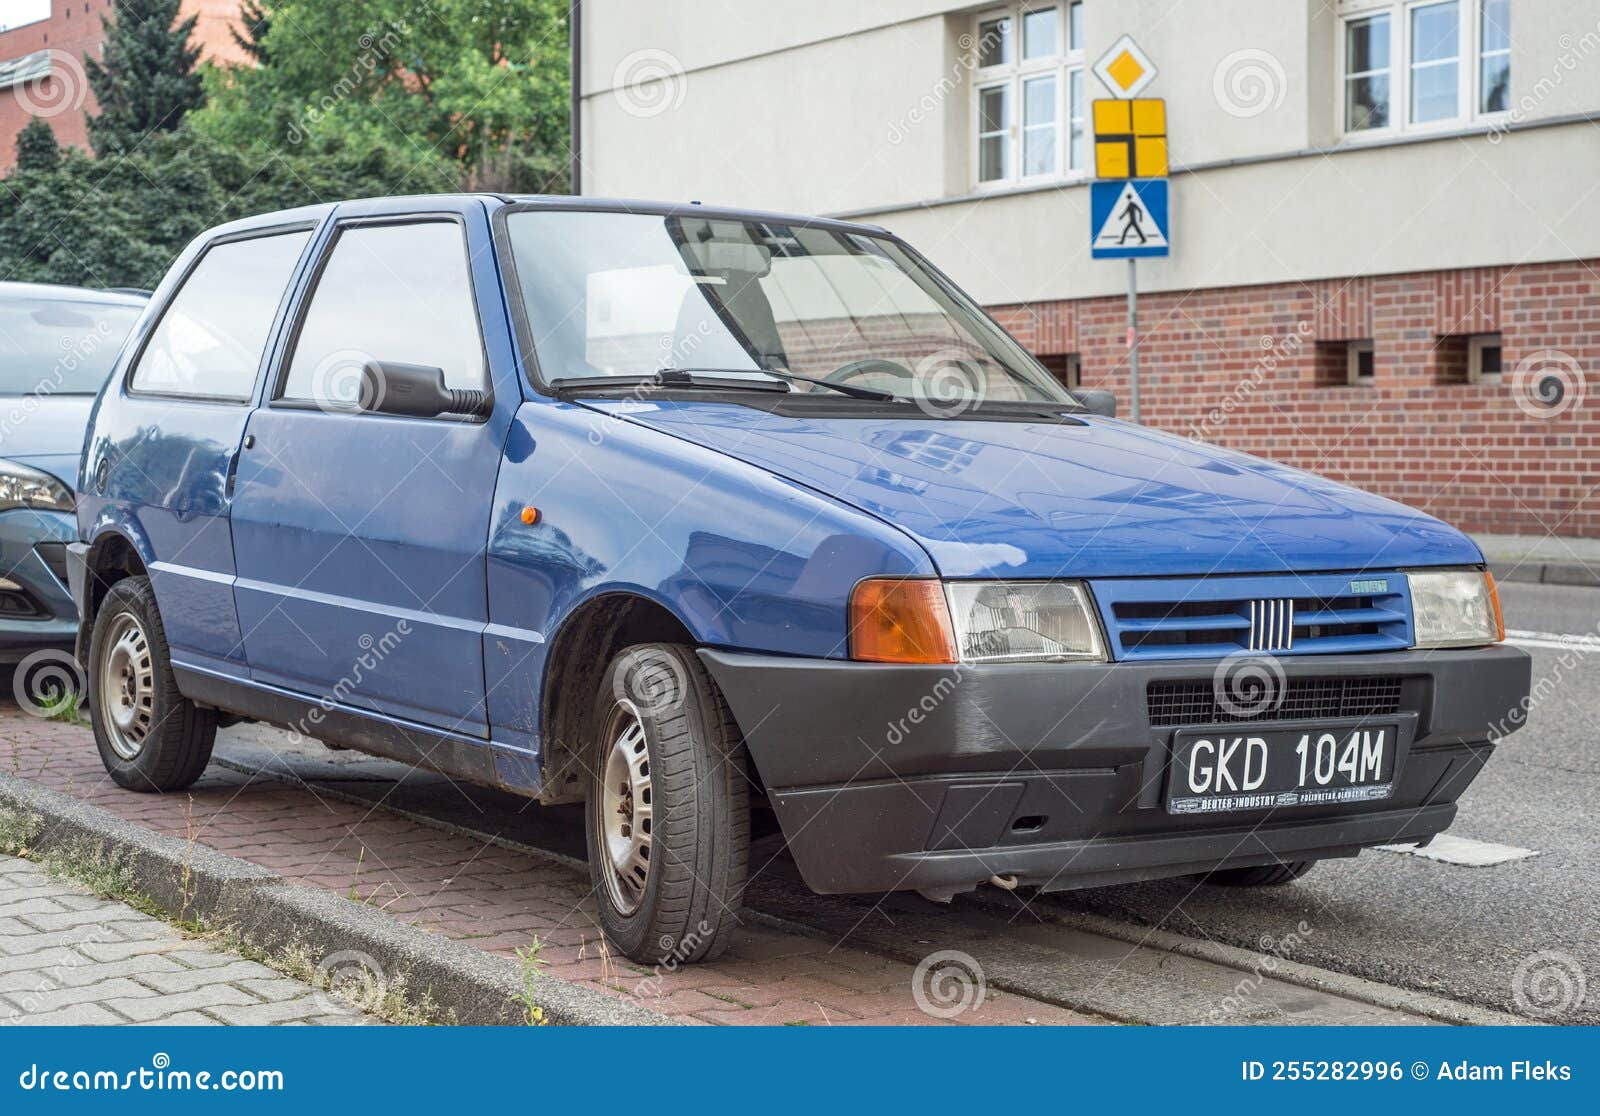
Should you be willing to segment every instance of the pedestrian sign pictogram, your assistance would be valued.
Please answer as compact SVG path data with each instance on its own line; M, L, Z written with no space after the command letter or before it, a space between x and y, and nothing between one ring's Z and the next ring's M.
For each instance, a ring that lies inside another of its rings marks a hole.
M1170 250L1170 233L1167 179L1156 178L1091 183L1091 214L1094 236L1091 246L1091 257L1104 259L1166 257Z
M1154 64L1129 35L1124 34L1093 66L1094 72L1112 93L1119 98L1135 98L1155 77L1157 72Z
M1116 179L1166 177L1168 170L1165 102L1161 99L1142 98L1127 100L1099 99L1093 102L1096 177Z

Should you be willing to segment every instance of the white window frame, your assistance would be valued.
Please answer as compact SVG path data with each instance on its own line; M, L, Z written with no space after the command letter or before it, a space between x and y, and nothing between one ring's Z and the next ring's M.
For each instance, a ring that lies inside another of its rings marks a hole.
M1085 73L1083 45L1071 43L1071 8L1083 0L1047 0L988 8L973 14L971 26L974 46L971 109L971 181L974 191L988 191L1089 177L1092 157L1087 83L1079 77L1084 94L1079 118L1084 130L1082 166L1072 167L1072 89L1074 72ZM1026 174L1026 82L1042 77L1055 78L1055 160L1048 172ZM1008 87L1011 110L1005 141L1007 175L986 181L982 179L982 133L981 95L1000 86ZM1024 15L1049 9L1056 10L1056 50L1046 58L1025 59ZM1011 20L1011 59L1007 63L986 67L977 67L977 45L983 36L983 25L1003 17Z
M1453 117L1422 123L1412 123L1412 13L1418 8L1432 6L1442 0L1339 0L1336 68L1338 131L1344 142L1355 143L1453 132L1472 126L1502 121L1510 112L1482 112L1482 0L1457 0L1458 54L1457 112ZM1348 74L1348 24L1382 13L1390 16L1389 123L1384 127L1351 131L1347 114Z

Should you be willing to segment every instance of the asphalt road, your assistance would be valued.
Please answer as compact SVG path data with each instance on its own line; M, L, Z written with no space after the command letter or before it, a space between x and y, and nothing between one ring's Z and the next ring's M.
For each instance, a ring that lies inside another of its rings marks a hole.
M1600 713L1600 648L1570 651L1530 645L1535 681L1550 679L1547 696L1530 710L1527 727L1508 737L1464 796L1451 835L1537 851L1538 856L1492 867L1466 867L1373 850L1353 860L1325 862L1293 886L1254 891L1205 887L1183 880L1064 893L1044 898L1050 906L1134 921L1199 938L1253 948L1265 934L1279 940L1303 919L1313 930L1291 954L1300 962L1554 1022L1600 1023L1600 936L1594 931L1600 903L1600 748L1595 747ZM1507 627L1518 630L1594 636L1600 623L1600 590L1511 584L1501 586ZM1592 985L1583 1003L1573 1002L1584 985ZM1519 995L1518 968L1525 966Z

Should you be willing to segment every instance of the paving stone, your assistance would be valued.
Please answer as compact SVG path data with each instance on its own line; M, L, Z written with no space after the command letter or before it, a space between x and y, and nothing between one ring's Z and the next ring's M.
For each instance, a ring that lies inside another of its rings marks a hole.
M149 1021L190 1010L212 1009L222 1005L250 1005L258 1002L248 993L230 985L222 984L173 995L162 995L104 1000L106 1006L134 1021Z
M23 1013L12 1020L31 1026L95 1026L121 1024L124 1020L100 1004L92 1003L75 1004L56 1012L40 1014Z
M193 969L181 969L160 973L153 973L144 978L144 983L164 994L170 995L183 993L218 984L236 983L254 979L272 978L278 975L275 971L263 965L251 961L235 959L226 964Z

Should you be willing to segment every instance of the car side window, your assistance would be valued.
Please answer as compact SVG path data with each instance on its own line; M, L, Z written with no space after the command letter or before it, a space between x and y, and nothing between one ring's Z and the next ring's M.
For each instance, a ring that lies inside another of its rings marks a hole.
M134 391L210 399L249 401L269 331L292 272L310 235L310 229L218 243L207 248L168 304L139 357L129 384Z
M283 399L352 410L359 400L363 367L370 362L400 363L440 368L447 388L487 390L487 372L463 229L453 221L423 221L410 223L358 226L340 231L311 296L279 396Z

